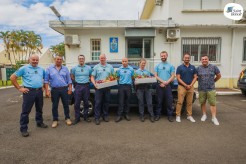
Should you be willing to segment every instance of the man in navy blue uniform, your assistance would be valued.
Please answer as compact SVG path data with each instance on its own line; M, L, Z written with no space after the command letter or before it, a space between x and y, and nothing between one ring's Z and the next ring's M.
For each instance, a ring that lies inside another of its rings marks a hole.
M28 129L29 117L29 113L30 113L34 103L35 103L36 111L36 116L35 118L37 123L37 127L43 128L47 128L47 125L43 123L42 111L43 105L43 81L45 74L45 73L44 69L38 66L39 58L37 55L32 55L29 59L30 64L26 65L22 67L13 74L11 75L10 79L17 90L18 89L22 94L23 92L23 97L22 112L20 118L20 130L23 137L25 137L29 136ZM23 84L23 88L18 84L17 79L18 77L22 77Z
M121 121L123 114L127 121L130 121L129 113L130 107L129 109L129 104L131 93L131 91L132 79L134 75L134 71L132 67L128 65L128 60L127 58L123 58L122 61L122 65L117 71L117 75L119 78L119 87L118 91L119 97L119 106L117 115L118 115L115 121L116 122L117 122Z
M88 117L89 102L88 102L90 95L90 90L89 86L90 78L92 71L91 67L87 65L85 65L85 57L84 55L80 55L79 54L78 59L79 64L71 69L71 79L74 80L75 80L76 84L74 93L75 99L74 107L75 111L75 119L73 123L74 125L80 122L80 105L82 99L84 106L84 112L83 117L84 115L84 121L91 122L91 121Z
M165 51L162 51L160 54L161 60L162 62L155 66L155 77L157 78L158 82L158 84L156 88L156 94L158 95L157 100L157 106L155 119L157 122L160 118L162 107L162 105L165 97L166 101L167 110L168 120L171 122L173 122L173 118L172 116L173 112L172 103L173 102L172 91L170 83L174 80L175 74L175 67L167 61L168 55L169 54Z
M101 110L103 111L103 115L102 116L104 121L107 122L109 121L108 117L108 113L110 97L110 87L103 88L99 89L97 87L96 81L101 80L105 80L109 75L114 73L114 70L112 66L106 62L106 56L105 54L101 54L99 57L100 63L95 66L94 65L93 71L91 77L91 81L94 85L96 90L95 91L95 124L98 125L100 124L100 120Z

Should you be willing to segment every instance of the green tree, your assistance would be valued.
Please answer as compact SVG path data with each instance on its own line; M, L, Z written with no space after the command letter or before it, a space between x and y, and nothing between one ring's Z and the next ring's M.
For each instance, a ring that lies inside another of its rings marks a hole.
M4 45L4 49L7 54L9 57L9 59L11 64L11 66L13 62L12 62L10 54L10 31L5 31L7 32L0 31L0 39L3 40Z
M50 51L51 51L53 55L60 55L64 57L65 57L65 46L63 42L61 43L60 43L57 45L52 46L50 47Z
M40 35L36 34L32 31L31 31L15 30L17 31L12 31L0 32L0 39L3 40L4 45L6 53L10 56L10 61L12 66L13 64L12 59L10 55L12 54L9 52L12 52L14 63L16 63L17 68L22 64L23 64L27 63L29 58L31 54L38 52L41 53L41 49L43 48L42 41L42 39ZM25 52L25 56L24 58L24 54Z

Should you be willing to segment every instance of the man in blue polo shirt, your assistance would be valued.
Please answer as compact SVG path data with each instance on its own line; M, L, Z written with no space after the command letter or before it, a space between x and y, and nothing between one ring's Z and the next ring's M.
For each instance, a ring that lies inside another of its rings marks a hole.
M176 120L177 122L181 122L181 118L180 117L183 104L184 98L186 98L186 102L187 118L189 120L192 122L195 122L194 118L192 116L192 105L194 89L194 85L197 79L197 77L196 68L192 65L190 63L190 55L189 53L185 53L183 57L183 59L184 63L179 66L178 67L176 73L176 77L178 81L178 101L176 107Z
M118 91L119 97L119 106L117 115L118 115L115 121L116 122L117 122L121 121L123 114L127 121L130 121L129 112L129 104L131 93L131 91L132 79L134 75L134 71L132 67L128 65L128 60L127 58L123 58L122 61L122 65L117 71L117 75L119 78L119 87Z
M172 104L173 100L172 91L170 84L174 79L175 75L175 70L174 66L167 62L168 54L166 51L162 51L160 54L161 60L162 62L157 65L156 66L154 72L155 70L155 77L157 78L158 82L158 84L156 88L156 94L158 95L157 100L157 107L156 112L155 121L159 121L161 115L162 105L165 97L166 102L168 119L171 122L173 122L173 116L172 118L173 111Z
M107 122L109 121L108 116L108 112L110 97L110 87L103 88L99 89L97 87L96 81L101 80L105 80L109 75L114 73L114 70L112 66L106 62L106 56L105 54L101 54L99 57L100 63L95 66L94 65L93 71L91 75L91 81L94 85L96 90L95 91L95 124L98 125L100 124L100 117L101 109L103 112L103 116L102 116L104 121Z
M44 83L45 83L46 96L50 97L49 84L51 88L52 113L53 117L53 119L52 128L56 128L58 125L58 106L60 98L61 98L64 110L65 120L67 125L70 126L72 123L70 119L69 112L68 98L68 94L72 94L72 83L69 71L67 67L62 65L63 61L63 57L58 55L56 55L55 60L55 64L53 64L46 70Z
M25 137L29 136L28 129L29 117L29 113L30 113L34 103L35 103L36 111L36 116L35 118L37 123L37 127L43 128L47 128L47 125L43 123L42 111L43 105L43 81L45 74L45 70L38 66L39 58L37 55L32 55L29 59L30 64L27 65L22 67L13 74L11 75L10 79L15 87L16 88L22 93L23 93L23 97L22 112L20 118L20 130L23 137ZM23 87L20 87L17 81L17 77L22 77L23 85Z
M71 79L75 81L76 83L74 94L75 98L74 108L75 110L75 119L73 123L74 125L80 122L80 105L82 99L84 106L84 113L83 118L84 116L84 121L90 122L91 121L88 117L89 102L88 102L90 95L90 90L89 86L90 78L92 71L91 67L86 65L85 64L85 57L84 55L80 55L79 54L78 59L79 64L73 68L72 67L71 74Z

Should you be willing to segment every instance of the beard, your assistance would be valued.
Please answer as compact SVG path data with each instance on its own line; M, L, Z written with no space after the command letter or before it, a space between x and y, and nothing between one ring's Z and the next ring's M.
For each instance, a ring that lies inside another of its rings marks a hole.
M166 62L167 59L165 58L160 59L163 61L161 62Z

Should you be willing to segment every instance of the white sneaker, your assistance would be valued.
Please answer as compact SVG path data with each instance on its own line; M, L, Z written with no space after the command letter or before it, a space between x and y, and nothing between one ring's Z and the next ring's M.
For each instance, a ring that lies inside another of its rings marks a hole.
M192 116L188 116L187 119L194 123L195 121L193 117Z
M207 115L203 114L202 118L201 116L201 121L206 121L207 117Z
M180 116L176 116L176 122L179 122L180 124L181 120Z
M212 121L215 125L219 125L219 123L217 119L218 118L212 118Z

